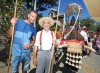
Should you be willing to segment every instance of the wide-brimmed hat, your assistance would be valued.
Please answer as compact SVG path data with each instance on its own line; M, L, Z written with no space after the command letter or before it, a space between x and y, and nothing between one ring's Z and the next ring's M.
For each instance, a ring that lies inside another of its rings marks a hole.
M87 27L85 26L82 27L83 30L87 30Z
M87 29L86 26L83 26L82 29Z
M50 21L50 27L54 25L54 20L52 18L48 17L43 17L39 19L39 24L42 28L43 26L43 21L47 20Z

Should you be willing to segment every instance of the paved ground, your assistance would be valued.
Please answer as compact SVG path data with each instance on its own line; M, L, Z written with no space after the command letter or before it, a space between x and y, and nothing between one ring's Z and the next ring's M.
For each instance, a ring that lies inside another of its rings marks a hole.
M96 53L91 53L90 57L87 57L85 60L83 57L82 61L83 60L82 66L82 70L81 68L77 73L100 73L100 55L94 54ZM6 38L2 36L2 38L0 34L0 36L0 73L9 73L7 72L7 68L8 68L6 64L7 64L8 53L9 49L9 44L7 43L10 43ZM31 67L30 71L27 72L29 73L35 73L35 67L33 66L32 59L31 61L30 64L31 62ZM19 73L23 73L21 71L21 67L20 65L19 72ZM61 73L60 71L59 73ZM67 71L66 73L68 73ZM32 56L31 55L31 57L32 57Z
M82 69L81 69L76 73L100 73L100 55L99 55L92 53L91 52L91 56L86 58L85 60L83 57ZM0 73L7 73L7 66L4 64L6 63L0 62ZM29 73L35 73L35 66L34 68L33 64L31 59L31 67L30 71L27 72ZM19 73L21 73L21 72L21 65L19 69L20 71ZM31 55L31 57L32 57L32 56ZM66 73L67 73L67 72L66 71Z
M80 69L77 73L100 73L100 55L98 55L94 53L91 53L90 57L87 57L86 59L83 58L82 69ZM35 67L33 66L32 60L31 60L31 68L30 71L28 73L35 73ZM20 73L21 73L21 70L20 70ZM21 68L20 68L21 69ZM66 73L67 73L67 72Z
M83 57L83 60L82 69L81 69L76 73L100 73L100 55L99 55L92 53L91 52L91 56L86 58L85 60Z

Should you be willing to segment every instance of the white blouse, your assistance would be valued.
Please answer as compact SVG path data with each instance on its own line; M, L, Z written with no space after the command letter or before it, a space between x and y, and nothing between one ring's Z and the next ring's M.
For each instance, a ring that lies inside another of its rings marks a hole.
M80 33L84 38L85 42L86 40L88 44L88 37L86 32L82 30Z

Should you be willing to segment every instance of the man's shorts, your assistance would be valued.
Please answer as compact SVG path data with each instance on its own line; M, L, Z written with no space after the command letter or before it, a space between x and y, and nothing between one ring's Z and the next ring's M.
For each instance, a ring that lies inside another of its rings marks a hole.
M22 71L28 71L30 68L30 55L23 55L21 56L12 56L11 61L10 73L19 73L18 69L19 69L20 62L22 62Z

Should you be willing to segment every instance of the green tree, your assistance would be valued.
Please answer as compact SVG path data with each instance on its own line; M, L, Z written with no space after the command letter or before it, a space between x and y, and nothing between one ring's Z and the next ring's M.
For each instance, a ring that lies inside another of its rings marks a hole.
M59 0L36 0L37 1L36 4L37 2L36 6L37 4L36 9L38 11L42 11L47 10L47 9L58 5L57 2ZM35 0L27 0L23 0L26 4L27 2L26 7L29 8L33 9L34 8L34 4Z
M55 31L56 26L56 22L50 29L53 31ZM60 30L61 26L59 25L57 25L57 30Z
M100 30L100 22L96 22L95 25L96 23L96 30Z
M10 23L9 20L12 16L13 8L12 10L14 3L10 0L1 0L0 3L0 32L1 34L6 32L6 31L8 28ZM9 1L9 2L8 3L8 1Z
M96 29L95 20L92 19L88 17L86 18L81 19L80 23L82 24L80 24L82 28L82 26L86 26L89 30L93 30L94 31Z
M14 16L14 12L15 0L1 0L0 3L0 33L6 33L6 32L8 29L10 25L10 19ZM27 14L30 10L34 8L34 1L36 0L16 0L18 1L17 8L17 16L18 18L22 18L26 19L27 18ZM37 11L42 11L47 10L47 9L52 7L57 6L57 1L59 0L37 0L37 8L36 6ZM37 31L41 29L42 28L38 25L38 21L36 21L37 26L36 24ZM38 19L43 16L42 15L42 14L37 15L39 16ZM25 7L25 2L28 3ZM25 8L26 7L28 8Z
M38 17L36 23L36 31L40 31L42 28L39 24L38 22L41 17L43 17L42 14L38 14Z

